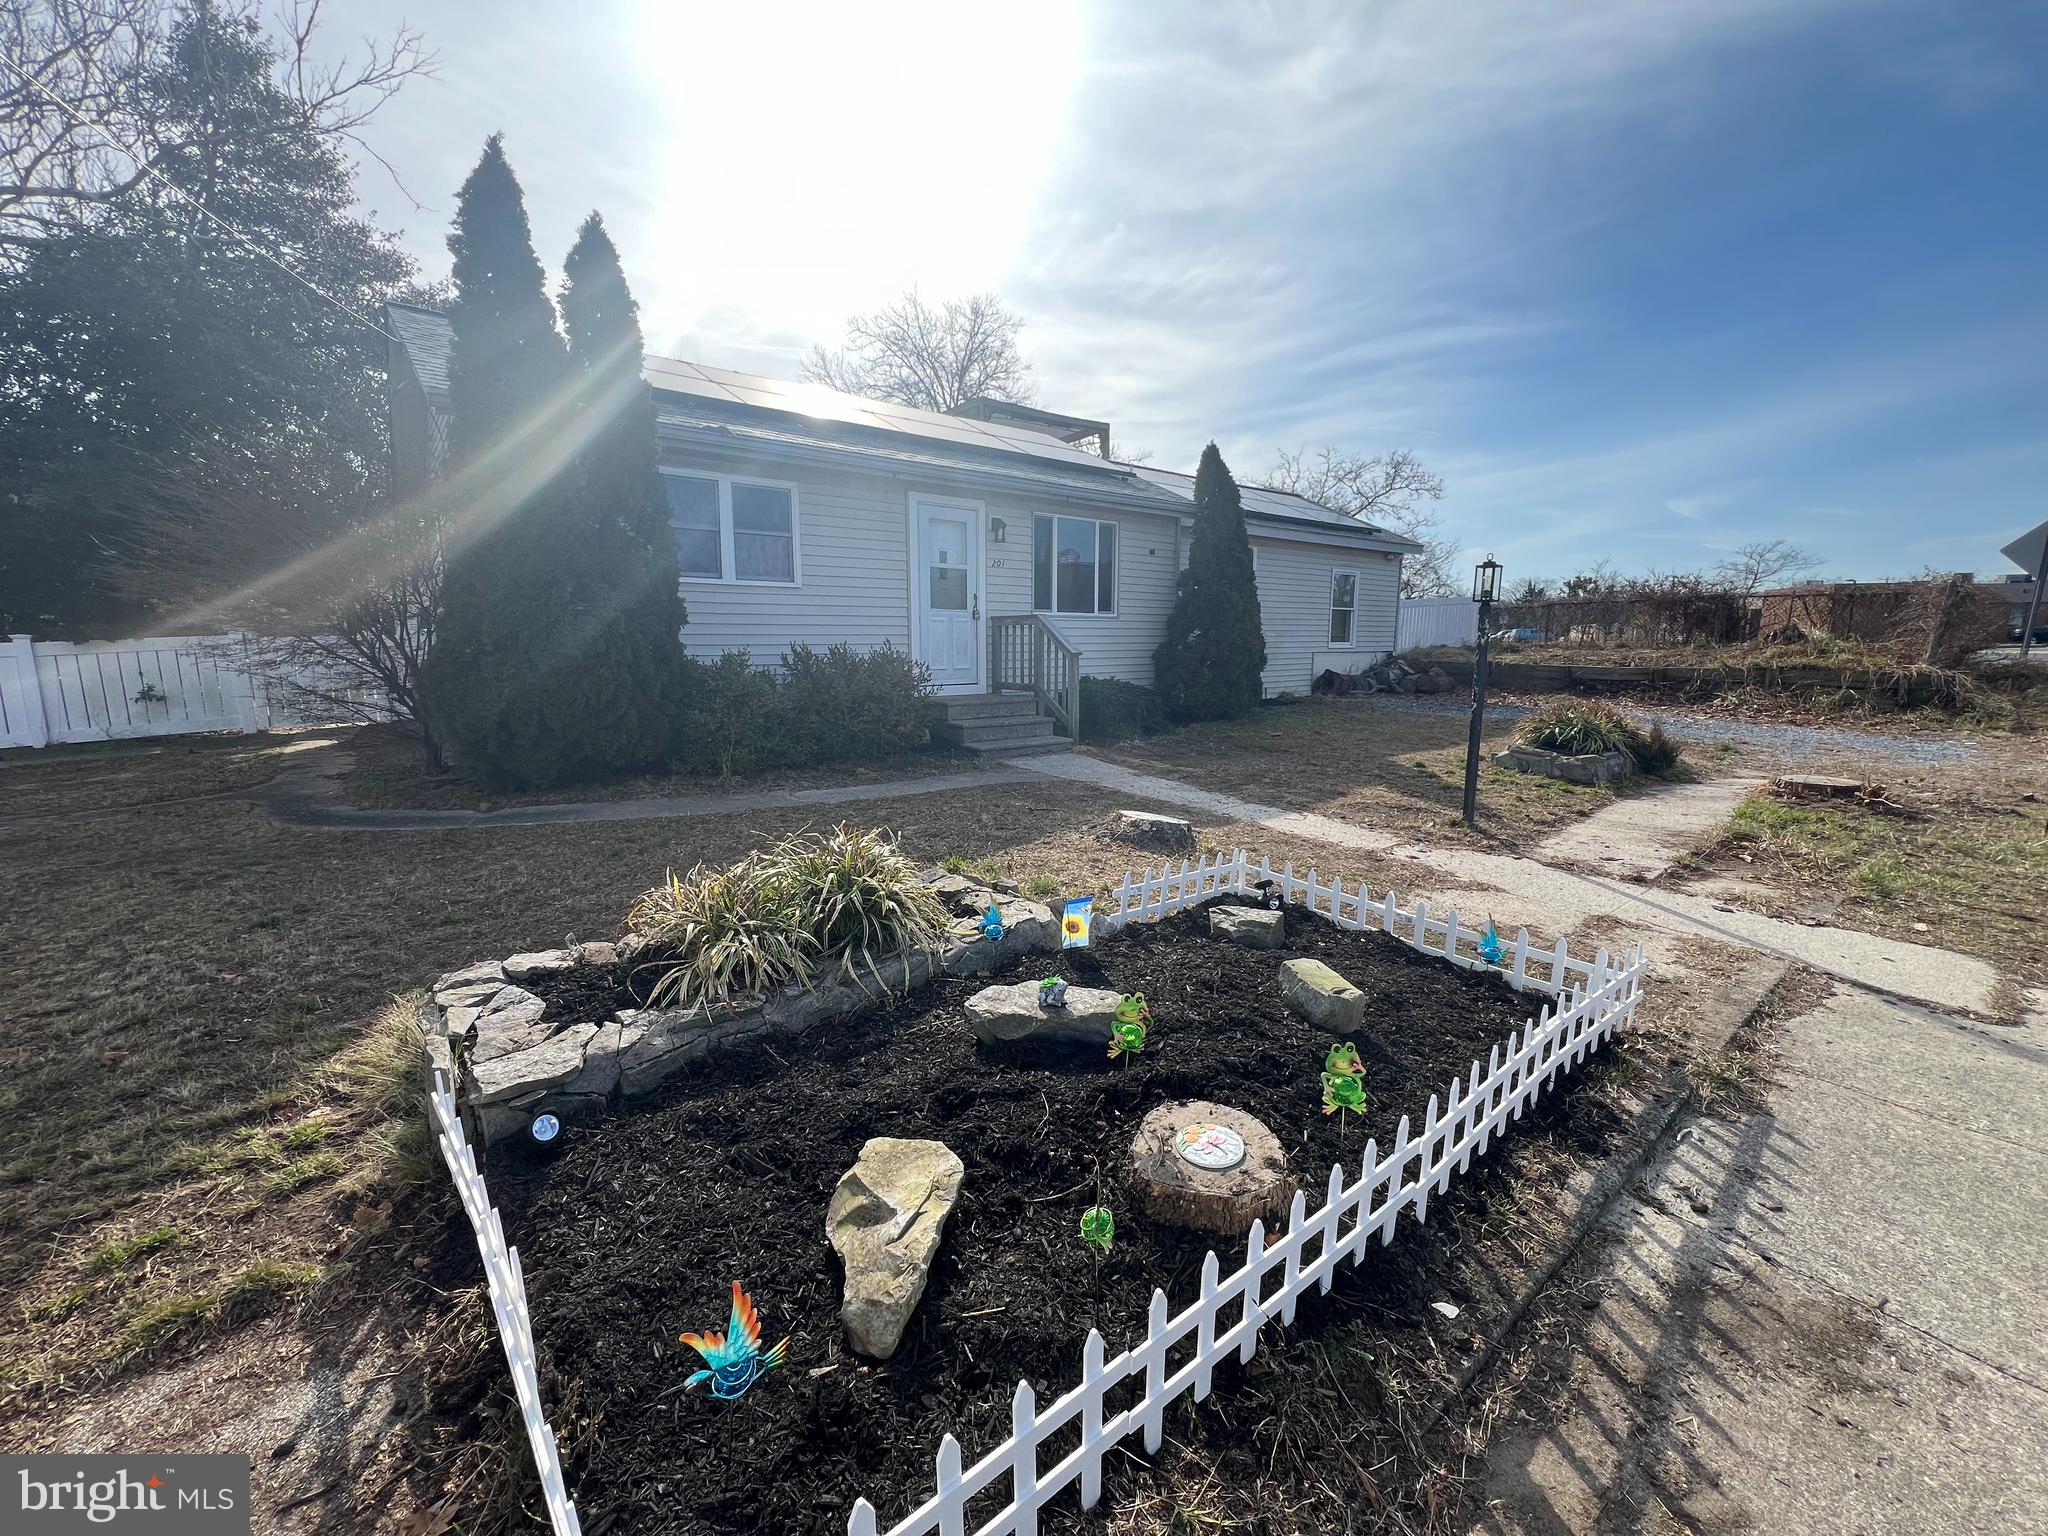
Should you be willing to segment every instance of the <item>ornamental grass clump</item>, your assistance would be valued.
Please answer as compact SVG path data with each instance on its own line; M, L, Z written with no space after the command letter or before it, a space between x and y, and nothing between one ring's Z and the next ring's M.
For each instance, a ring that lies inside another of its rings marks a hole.
M1529 718L1518 738L1523 744L1569 756L1592 755L1615 751L1624 752L1639 771L1658 778L1670 776L1679 765L1680 747L1656 724L1646 733L1615 706L1593 701L1576 700L1555 705Z
M1572 756L1600 754L1616 750L1633 755L1633 748L1644 740L1641 734L1619 709L1597 702L1575 701L1555 705L1529 718L1519 738L1527 745Z
M822 957L837 959L842 974L879 976L879 961L935 947L946 932L951 916L923 880L917 868L885 831L840 826L828 834L801 834L784 839L763 856L764 875Z
M810 978L818 945L767 859L755 854L725 869L698 865L681 879L670 873L665 882L644 894L628 913L627 931L641 941L640 953L661 972L648 997L649 1006L707 1010L740 994L767 993Z

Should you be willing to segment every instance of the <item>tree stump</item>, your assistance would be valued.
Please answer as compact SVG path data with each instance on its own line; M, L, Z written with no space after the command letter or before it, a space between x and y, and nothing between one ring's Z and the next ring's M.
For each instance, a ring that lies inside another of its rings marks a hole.
M1260 1121L1243 1111L1203 1100L1160 1105L1145 1116L1133 1141L1128 1184L1139 1208L1156 1221L1230 1237L1244 1237L1255 1219L1264 1219L1270 1232L1284 1221L1297 1184L1278 1140Z

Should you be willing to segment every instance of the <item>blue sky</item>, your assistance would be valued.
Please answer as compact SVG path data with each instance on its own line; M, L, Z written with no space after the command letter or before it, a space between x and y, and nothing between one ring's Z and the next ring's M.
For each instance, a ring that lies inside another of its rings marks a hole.
M1568 4L856 6L590 4L570 30L537 5L463 3L417 18L442 55L441 79L410 86L370 132L427 210L414 210L373 167L365 196L437 274L452 192L488 131L504 129L551 269L593 204L618 236L657 351L790 376L808 344L915 283L931 298L988 287L1023 314L1041 404L1112 420L1122 443L1184 468L1213 435L1242 479L1258 480L1281 447L1410 448L1445 477L1444 515L1474 557L1492 550L1517 574L1560 575L1603 556L1623 570L1695 568L1750 539L1788 536L1858 579L1935 567L2002 572L1998 546L2048 514L2048 8L2037 4L1906 5L1800 0ZM335 32L378 31L406 12L384 0L355 0Z

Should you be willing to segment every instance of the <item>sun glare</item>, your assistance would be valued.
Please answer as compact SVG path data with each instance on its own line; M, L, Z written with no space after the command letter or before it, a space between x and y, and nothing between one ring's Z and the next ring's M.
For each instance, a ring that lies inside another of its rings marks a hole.
M656 126L658 183L648 250L663 253L665 306L649 318L652 339L692 330L711 312L751 312L822 337L836 336L845 315L884 302L914 283L936 298L991 286L1008 270L1064 151L1082 55L1082 25L1074 5L1062 3L1017 10L952 5L687 7L648 2L641 12L639 68L654 80L666 114Z

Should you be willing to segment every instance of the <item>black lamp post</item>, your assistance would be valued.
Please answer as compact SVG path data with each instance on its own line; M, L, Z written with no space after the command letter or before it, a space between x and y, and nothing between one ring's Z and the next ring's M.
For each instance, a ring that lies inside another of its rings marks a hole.
M1491 607L1499 600L1502 566L1490 556L1475 568L1473 599L1478 606L1473 698L1468 741L1463 804L1463 820L1468 827L1475 826L1477 785L1487 676L1489 622Z

